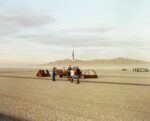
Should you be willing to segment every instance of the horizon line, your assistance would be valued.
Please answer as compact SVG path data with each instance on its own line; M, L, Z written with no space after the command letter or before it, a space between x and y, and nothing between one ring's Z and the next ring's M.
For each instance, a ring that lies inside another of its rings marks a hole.
M100 60L107 60L120 59L126 59L136 61L141 61L150 63L150 61L148 60L137 59L133 58L123 57L116 57L112 58L101 58L87 59L74 59L74 61L80 60L83 61L87 61ZM59 61L68 60L72 61L73 60L69 58L65 58L63 59L59 59L51 61L49 62L54 62Z

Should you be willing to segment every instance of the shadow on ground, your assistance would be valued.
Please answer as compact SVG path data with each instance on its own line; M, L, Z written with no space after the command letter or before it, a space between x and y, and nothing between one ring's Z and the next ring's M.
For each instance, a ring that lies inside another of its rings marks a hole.
M136 83L128 83L120 82L122 83L118 82L111 82L97 81L81 81L84 82L91 83L95 83L108 84L120 85L124 85L135 86L150 86L150 84L146 84Z
M93 81L86 79L85 80L81 80L80 82L87 83L92 83L107 84L122 85L137 86L150 86L150 84L135 83L131 83L121 82L110 82L106 81L108 82L102 81L97 81L91 80ZM33 79L46 80L52 80L49 78L44 78L40 77L42 78L34 77L27 77L13 76L0 75L0 77L15 78L29 79ZM59 80L59 79L56 81L69 81L65 79L63 79ZM122 78L126 78L128 77L123 77L123 75ZM150 78L150 77L144 77L146 78ZM121 77L121 76L117 76L117 77ZM131 77L131 78L135 78L134 77ZM135 77L136 78L137 78L139 77ZM108 77L110 77L109 75ZM112 77L114 77L113 75Z
M6 114L0 113L0 121L27 121L27 120L16 118L18 117L14 117Z

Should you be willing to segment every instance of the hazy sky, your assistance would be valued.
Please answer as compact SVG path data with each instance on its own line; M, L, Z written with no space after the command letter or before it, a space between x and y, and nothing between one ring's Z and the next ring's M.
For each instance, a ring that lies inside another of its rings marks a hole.
M72 50L75 49L76 58L81 59L109 58L120 57L125 57L144 60L150 61L150 0L0 0L0 63L27 63L25 64L34 63L43 63L59 59L71 58Z

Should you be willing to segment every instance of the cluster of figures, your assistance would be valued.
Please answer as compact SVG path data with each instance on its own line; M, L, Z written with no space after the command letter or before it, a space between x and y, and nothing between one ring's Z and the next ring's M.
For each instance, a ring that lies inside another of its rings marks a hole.
M73 67L73 69L70 64L67 70L65 70L65 67L64 70L65 71L67 71L67 75L66 75L69 81L73 83L74 79L78 80L76 82L76 84L78 84L80 83L80 80L79 80L81 77L82 73L78 66L77 67ZM55 81L56 81L56 77L58 69L57 70L54 66L52 72L52 80ZM62 77L62 74L60 74L60 77ZM61 73L63 73L62 70Z

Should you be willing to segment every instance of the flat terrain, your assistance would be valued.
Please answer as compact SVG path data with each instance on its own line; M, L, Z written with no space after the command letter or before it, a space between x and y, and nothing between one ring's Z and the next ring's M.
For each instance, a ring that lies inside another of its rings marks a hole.
M99 75L99 79L81 79L81 83L79 85L70 83L65 79L58 79L55 83L49 78L36 78L36 70L18 69L1 69L0 72L0 121L150 121L150 72L140 73L135 73L131 71L123 72L119 70L101 70L97 71Z

